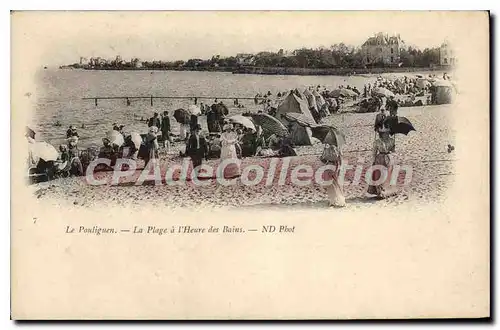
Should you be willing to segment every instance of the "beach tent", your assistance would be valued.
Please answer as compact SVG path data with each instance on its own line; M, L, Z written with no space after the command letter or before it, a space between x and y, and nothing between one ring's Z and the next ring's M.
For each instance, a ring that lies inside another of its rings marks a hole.
M303 93L307 100L308 106L309 109L314 108L317 112L319 109L316 100L316 99L312 93L307 89L305 89Z
M310 127L300 125L298 122L291 122L291 128L290 137L294 144L297 145L312 145L312 132Z
M313 117L311 113L305 100L298 98L294 93L290 93L285 99L282 104L278 107L277 112L277 117L287 128L290 122L285 118L285 114L292 112L301 114L308 118L313 122L315 122ZM311 141L312 134L310 128L302 126L294 121L292 127L291 137L293 141L296 145L312 145L312 139Z
M426 78L417 78L416 83L416 85L417 87L422 89L431 84L430 83Z
M326 103L322 95L320 94L315 90L314 92L313 90L313 96L315 97L316 103L320 109L321 108L326 104L324 103Z
M288 125L288 121L281 116L286 113L293 112L302 114L308 117L314 121L314 118L309 110L308 104L306 100L300 98L296 95L294 93L290 93L284 100L277 109L276 116L285 126Z
M435 100L435 104L448 104L452 103L454 95L454 89L453 85L449 82L445 80L437 80L433 82L434 89L433 90L433 99Z
M330 97L349 97L353 98L358 96L358 94L351 90L344 88L340 89L337 89L330 92Z

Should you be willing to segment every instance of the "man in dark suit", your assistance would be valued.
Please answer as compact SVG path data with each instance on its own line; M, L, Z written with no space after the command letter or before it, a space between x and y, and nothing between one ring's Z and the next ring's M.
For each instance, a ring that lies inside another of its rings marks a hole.
M391 96L387 102L386 105L389 111L391 117L392 116L397 116L398 107L398 103L397 102L394 98L394 96Z
M203 158L208 158L208 145L206 139L200 135L201 130L201 126L198 124L192 132L188 140L186 151L186 155L190 157L192 161L193 169L201 165Z
M168 115L168 111L164 111L162 117L161 122L161 126L162 138L165 148L168 142L170 142L170 132L171 128L170 123L170 119Z
M191 114L190 121L190 130L192 131L197 127L198 123L198 116L193 114Z
M156 126L159 130L161 127L161 122L157 112L155 112L153 117L149 119L148 126L149 127Z
M76 130L76 127L72 125L71 125L67 131L67 137L68 139L74 136L78 138L79 136Z

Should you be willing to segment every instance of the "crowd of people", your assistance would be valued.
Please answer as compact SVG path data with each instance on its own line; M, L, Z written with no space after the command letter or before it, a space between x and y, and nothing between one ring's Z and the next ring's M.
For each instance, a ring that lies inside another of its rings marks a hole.
M295 146L291 135L294 123L290 122L286 130L264 136L262 127L258 125L252 128L237 122L232 122L227 116L229 111L222 101L215 99L212 105L200 104L201 114L191 114L189 122L180 123L180 135L172 135L172 127L168 111L164 111L160 114L156 112L147 121L148 133L141 135L137 133L124 134L124 126L113 123L111 133L102 139L102 144L97 156L111 159L111 167L118 157L142 158L147 165L152 159L157 159L161 148L170 149L171 144L175 142L173 137L185 145L185 151L180 156L191 158L193 168L198 168L206 159L219 158L221 162L255 156L276 157L296 156ZM388 168L389 178L393 164L392 154L395 150L395 139L391 136L385 120L391 116L397 116L398 103L392 98L376 97L379 112L376 116L374 127L376 138L373 145L373 164ZM317 86L307 88L303 93L293 90L288 92L306 100L312 115L317 122L334 112L340 102L338 98L332 97L330 91ZM327 173L333 183L327 190L331 206L346 206L342 186L339 182L339 173L342 162L342 147L334 144L324 144L323 152L319 159L324 163L334 165L336 169ZM69 173L82 176L84 170L78 145L79 134L73 124L66 132L67 144L59 145L60 156L58 160ZM287 93L277 92L275 101L271 101L273 93L269 92L263 95L257 94L254 101L265 106L257 112L276 115L275 111ZM368 193L383 198L394 193L390 185L382 184L368 187ZM230 162L223 174L226 179L241 175L238 164ZM364 94L368 95L374 87L393 87L397 85L382 79L371 85L365 85ZM205 115L207 120L208 134L204 133L198 121L200 115ZM353 86L340 86L359 95L361 93ZM373 172L373 180L379 180L380 172ZM412 87L412 82L405 77L402 81ZM29 134L28 139L34 139L34 135Z
M434 74L429 74L426 78L422 75L408 76L406 75L398 77L390 77L386 78L379 76L375 82L364 84L363 97L367 98L371 96L373 90L380 87L388 90L397 95L405 95L422 96L427 93L431 92L432 86L431 82L439 78ZM446 72L442 75L442 80L450 80L450 78Z
M291 135L293 123L289 123L287 132L283 132L270 135L267 139L263 136L261 127L257 125L254 130L238 123L234 123L227 119L223 112L217 113L217 107L220 103L215 103L206 114L209 128L209 134L203 134L202 129L197 120L197 116L192 116L190 130L183 140L186 144L185 152L180 155L190 157L194 168L198 168L204 161L210 158L219 158L221 162L226 161L235 161L243 157L263 156L272 157L284 157L295 156L294 144ZM376 138L373 145L373 165L381 165L387 169L388 181L375 186L369 185L367 193L383 198L395 194L395 187L389 184L392 168L394 163L392 154L395 150L395 139L391 137L389 128L386 124L386 119L391 116L397 116L398 105L394 98L377 97L379 113L376 115L374 127ZM327 188L330 204L339 207L346 206L342 186L339 182L339 173L342 162L342 152L341 147L334 144L325 144L320 160L326 164L334 165L336 169L327 173L333 184ZM236 177L241 174L237 162L230 162L222 174L226 178ZM372 176L372 181L377 182L381 176L380 172L375 171ZM157 121L154 116L148 123L163 126L162 121ZM209 120L211 110L215 113L213 120ZM155 149L159 146L155 144L151 147ZM314 110L313 106L308 110Z

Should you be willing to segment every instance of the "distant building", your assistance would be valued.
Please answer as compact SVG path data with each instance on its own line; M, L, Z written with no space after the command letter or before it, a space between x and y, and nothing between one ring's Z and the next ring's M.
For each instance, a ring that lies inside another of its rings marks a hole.
M102 66L106 64L107 64L107 62L106 60L101 58L102 57L91 57L88 62L88 66L93 67L97 67Z
M142 61L138 58L131 58L130 62L130 66L134 67L135 68L141 68L142 66Z
M255 57L253 54L241 53L240 53L236 55L236 57L237 63L240 65L254 65L255 61Z
M391 65L398 65L400 61L400 53L406 47L404 42L401 38L399 34L394 36L389 37L388 34L378 33L371 37L361 46L362 51L363 61L364 65L376 64Z
M447 40L446 39L440 47L440 65L445 66L452 66L456 64L457 60L456 55L454 51Z

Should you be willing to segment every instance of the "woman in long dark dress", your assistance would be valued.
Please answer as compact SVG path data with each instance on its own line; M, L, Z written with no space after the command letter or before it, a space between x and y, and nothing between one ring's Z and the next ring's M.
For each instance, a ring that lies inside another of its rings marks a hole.
M375 185L370 185L367 192L372 195L376 195L382 199L395 194L397 190L395 186L391 185L392 173L394 162L393 154L395 151L395 139L390 136L389 129L383 126L378 131L379 137L374 141L373 150L373 165L377 165L382 166L387 175L384 181ZM375 169L372 173L371 177L372 183L377 181L381 178L382 174L379 169Z

